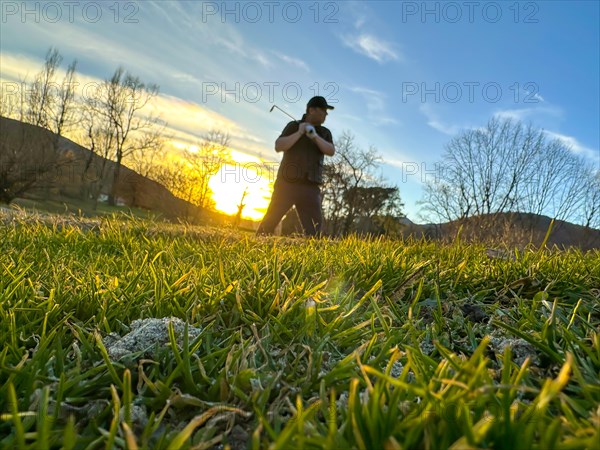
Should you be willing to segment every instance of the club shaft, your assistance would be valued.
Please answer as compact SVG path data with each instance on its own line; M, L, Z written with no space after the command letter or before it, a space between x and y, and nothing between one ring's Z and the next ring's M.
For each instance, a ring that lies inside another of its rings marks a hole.
M281 112L285 114L293 120L297 122L297 119L296 119L289 114L285 111L276 105L273 105L273 108L271 109L276 108L281 111Z

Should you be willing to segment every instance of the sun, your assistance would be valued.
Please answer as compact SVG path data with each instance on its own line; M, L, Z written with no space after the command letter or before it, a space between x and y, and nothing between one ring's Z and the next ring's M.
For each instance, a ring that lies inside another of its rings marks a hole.
M209 180L209 186L213 193L212 197L216 204L216 208L220 211L227 214L237 214L239 205L243 198L245 206L242 211L242 218L258 221L262 219L267 208L272 191L272 183L266 170L257 162L244 163L224 164L216 174Z

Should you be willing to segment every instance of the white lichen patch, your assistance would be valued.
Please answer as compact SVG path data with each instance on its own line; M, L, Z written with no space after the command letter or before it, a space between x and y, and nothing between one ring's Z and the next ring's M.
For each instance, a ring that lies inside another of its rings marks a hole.
M399 361L395 361L392 365L390 375L395 378L399 378L401 375L404 368L401 362Z
M103 342L111 359L118 360L127 355L138 353L144 354L158 348L167 346L170 342L169 333L169 324L172 324L174 333L178 346L182 346L186 323L180 319L173 317L168 318L152 318L136 320L131 323L130 328L130 332L121 337L113 333L104 338ZM188 340L190 343L200 335L201 329L188 325Z
M135 430L144 430L145 426L147 425L148 419L147 413L145 407L141 405L132 404L130 408L130 417L131 423ZM125 412L125 408L126 407L122 406L119 412L119 418L121 422L126 421Z
M491 337L490 341L490 345L492 349L496 354L498 358L501 358L504 353L506 348L510 346L513 361L518 365L521 366L527 358L530 358L530 364L536 366L540 364L540 359L538 354L533 345L521 338L497 337Z

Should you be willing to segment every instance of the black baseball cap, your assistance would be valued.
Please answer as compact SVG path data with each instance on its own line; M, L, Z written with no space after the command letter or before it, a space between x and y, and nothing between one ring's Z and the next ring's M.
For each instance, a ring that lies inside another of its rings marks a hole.
M328 109L332 110L335 108L332 106L328 105L326 100L324 97L320 96L315 96L309 100L307 104L307 108L314 107Z

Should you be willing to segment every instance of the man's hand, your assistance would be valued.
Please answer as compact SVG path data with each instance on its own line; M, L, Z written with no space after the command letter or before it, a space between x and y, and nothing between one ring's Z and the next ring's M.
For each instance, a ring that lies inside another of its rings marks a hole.
M315 127L311 124L306 122L303 122L299 124L298 134L299 133L301 137L302 135L306 134L306 136L312 139L316 138L317 135Z
M306 134L306 126L311 124L304 122L300 122L297 131L287 136L278 138L275 143L275 150L278 152L285 152L295 144L302 136Z
M300 133L300 135L306 134L306 127L311 125L306 122L302 122L300 123L299 124L298 133Z
M303 135L307 135L317 146L322 153L328 156L333 156L335 152L335 148L333 144L327 141L318 135L314 126L307 122L303 122L299 124L298 130L294 133L288 136L278 138L275 143L275 150L278 152L285 152L295 144ZM310 128L313 131L309 134Z

